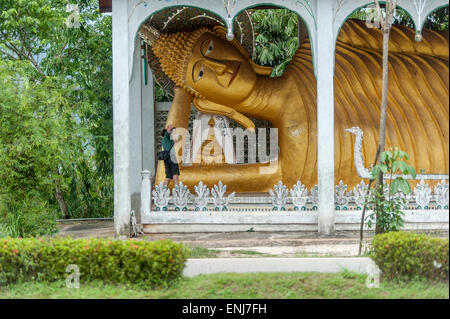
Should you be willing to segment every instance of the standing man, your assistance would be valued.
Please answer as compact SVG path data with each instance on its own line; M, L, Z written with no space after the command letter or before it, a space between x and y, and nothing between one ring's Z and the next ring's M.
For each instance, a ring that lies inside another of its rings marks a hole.
M175 129L170 123L166 129L162 129L161 135L163 138L162 142L163 150L169 152L170 156L166 159L164 161L166 178L164 182L165 187L169 185L170 179L173 179L176 186L179 182L178 178L179 176L179 169L177 160L176 155L174 149L174 142L172 137L172 133Z

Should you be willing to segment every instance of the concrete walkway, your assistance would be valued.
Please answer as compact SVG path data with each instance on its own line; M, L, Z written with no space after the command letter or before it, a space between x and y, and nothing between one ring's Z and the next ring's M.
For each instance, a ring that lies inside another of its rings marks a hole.
M219 258L197 259L188 259L183 275L187 277L191 277L202 274L225 273L239 273L262 272L321 272L334 273L346 270L359 273L374 273L378 269L375 264L370 258L364 257L357 257L353 258Z
M139 239L152 241L164 238L185 244L191 247L199 247L214 250L216 257L250 257L254 261L259 257L288 257L292 258L307 257L358 257L359 239L359 231L339 231L330 236L324 236L314 232L227 232L205 233L165 233L147 234ZM106 238L114 238L113 221L68 221L59 223L59 236L71 236L75 238L97 237ZM367 250L374 232L365 232L364 239L363 251ZM440 231L433 234L435 236L448 238L448 231Z
M322 236L316 232L229 232L207 233L172 233L146 234L142 239L153 241L163 238L183 243L191 247L201 247L216 251L217 257L308 257L322 256L329 257L346 257L358 255L359 241L359 232L337 232L331 236ZM75 238L97 237L104 238L114 238L113 221L73 221L59 223L59 236L71 236ZM368 242L372 234L368 232L365 236Z

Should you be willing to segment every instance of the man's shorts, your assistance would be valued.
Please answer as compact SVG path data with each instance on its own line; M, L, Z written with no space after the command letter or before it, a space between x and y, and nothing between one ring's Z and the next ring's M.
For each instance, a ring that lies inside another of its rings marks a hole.
M180 174L179 171L178 163L172 161L170 157L168 159L164 160L165 170L166 178L173 179L173 175L178 175Z

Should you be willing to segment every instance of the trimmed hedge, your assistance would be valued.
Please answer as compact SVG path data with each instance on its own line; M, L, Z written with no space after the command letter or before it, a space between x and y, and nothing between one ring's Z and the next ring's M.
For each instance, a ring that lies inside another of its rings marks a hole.
M414 279L448 280L449 268L449 239L433 238L427 235L410 232L388 232L388 233L377 235L373 238L371 256L386 278L390 280L395 279Z
M136 283L153 286L167 284L180 277L186 262L188 251L182 244L173 242L169 240L151 241L94 239L50 238L42 237L40 238L6 238L0 239L0 284L28 281L52 281L65 280L71 272L66 272L67 266L71 264L78 265L80 272L80 283L89 281L100 280L106 283Z

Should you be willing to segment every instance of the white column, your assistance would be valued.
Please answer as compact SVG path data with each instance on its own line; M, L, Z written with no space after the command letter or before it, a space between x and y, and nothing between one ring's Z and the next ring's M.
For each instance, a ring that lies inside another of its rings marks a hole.
M116 237L130 237L130 215L131 209L130 186L130 137L129 83L128 32L128 1L118 0L112 0L112 34L113 42L112 46L113 58L113 123L114 145L114 225Z
M318 231L322 234L329 234L334 232L334 89L333 85L334 67L333 19L333 0L317 0L317 58L316 62L317 72L317 96L318 146L318 185L319 189L318 196Z
M137 220L140 220L141 173L143 169L143 158L142 149L143 145L142 132L142 93L141 82L142 74L141 43L139 37L135 37L133 42L134 48L132 64L131 78L129 82L130 119L130 181L131 203L131 210L135 210Z
M145 72L142 73L142 138L143 147L142 149L143 155L143 170L148 170L152 172L156 172L156 134L159 134L156 131L156 107L154 95L154 82L150 67L149 68L148 64L142 67L147 69L147 84L145 84L144 78Z
M142 219L142 216L146 216L148 218L150 214L151 204L151 179L150 181L151 172L147 170L145 170L140 174L142 174L141 191L141 205L140 209L141 217Z

